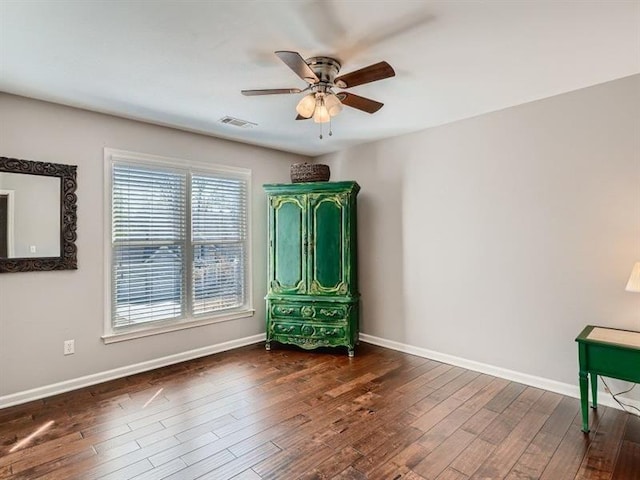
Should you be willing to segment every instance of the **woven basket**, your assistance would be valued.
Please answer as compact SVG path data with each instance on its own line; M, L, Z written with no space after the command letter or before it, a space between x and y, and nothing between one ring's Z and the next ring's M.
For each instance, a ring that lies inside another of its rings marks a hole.
M320 164L297 163L291 165L290 174L292 183L313 182L324 182L329 181L330 175L330 169L328 165Z

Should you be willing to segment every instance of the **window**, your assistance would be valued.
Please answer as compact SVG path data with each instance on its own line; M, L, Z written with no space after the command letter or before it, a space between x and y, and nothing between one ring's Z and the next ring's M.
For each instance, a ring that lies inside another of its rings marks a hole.
M109 312L104 341L129 338L251 315L249 258L249 171L187 162L105 149L109 198L108 224L107 229L110 235L108 258Z

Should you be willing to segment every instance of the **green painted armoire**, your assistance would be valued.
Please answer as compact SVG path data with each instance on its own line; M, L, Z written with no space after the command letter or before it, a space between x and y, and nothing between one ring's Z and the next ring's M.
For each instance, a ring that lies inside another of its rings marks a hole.
M347 346L349 356L353 356L359 330L359 294L357 276L356 198L360 188L355 181L263 185L268 197L268 257L268 292L266 298L266 349L270 349L272 341L297 345L306 349L328 346Z

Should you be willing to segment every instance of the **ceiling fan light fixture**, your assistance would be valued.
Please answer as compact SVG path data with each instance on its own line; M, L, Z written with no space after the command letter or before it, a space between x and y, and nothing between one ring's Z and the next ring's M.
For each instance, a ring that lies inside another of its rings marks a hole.
M330 94L324 97L324 103L328 112L331 117L333 117L337 115L341 112L343 107L341 102L335 94Z
M316 100L314 94L308 94L303 97L296 106L296 110L298 114L305 118L309 118L313 116L316 105Z
M316 101L316 105L313 117L315 123L325 123L329 122L331 118L324 101L324 96L318 96Z

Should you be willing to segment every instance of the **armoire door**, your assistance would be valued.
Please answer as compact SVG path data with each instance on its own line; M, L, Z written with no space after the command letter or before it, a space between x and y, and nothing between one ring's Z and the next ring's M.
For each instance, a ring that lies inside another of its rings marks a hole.
M314 193L309 195L309 247L308 251L309 293L315 295L345 295L348 290L348 256L349 252L348 243L348 195L343 193Z
M307 223L307 208L305 195L283 195L270 197L271 207L269 211L269 243L270 253L269 257L270 287L271 292L281 294L296 294L305 293L307 289L307 277L306 273L307 263L306 255Z

